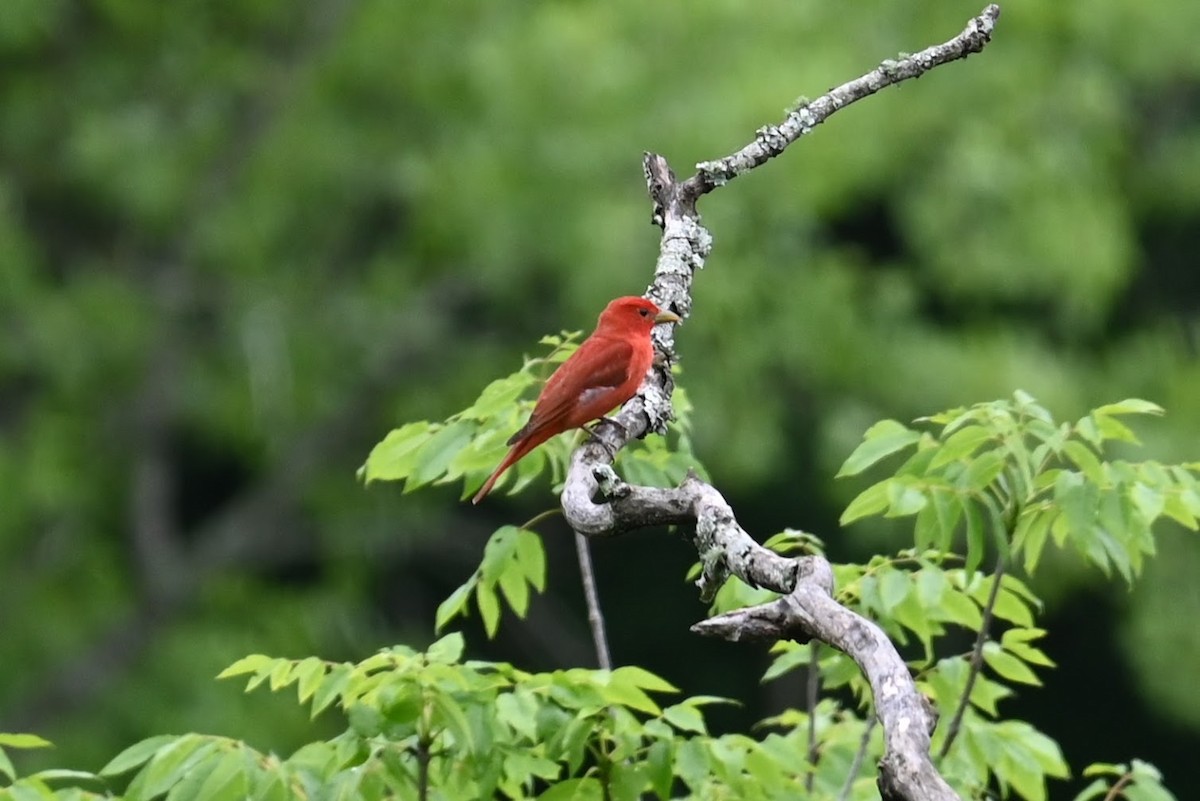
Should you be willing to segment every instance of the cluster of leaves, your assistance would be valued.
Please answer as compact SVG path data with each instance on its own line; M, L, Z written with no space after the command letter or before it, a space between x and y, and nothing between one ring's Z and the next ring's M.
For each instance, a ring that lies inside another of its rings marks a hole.
M1158 406L1135 399L1102 406L1073 424L1056 424L1048 411L1022 391L1012 399L949 411L917 421L936 429L930 433L887 420L870 428L839 474L856 475L889 456L916 447L895 473L864 490L846 509L844 524L876 513L892 517L915 516L914 548L859 564L834 565L838 602L877 622L906 651L920 690L934 702L940 716L932 745L942 772L957 788L973 797L994 787L1032 801L1046 799L1048 778L1065 778L1070 774L1057 743L1024 721L1001 718L999 703L1019 685L1041 686L1037 672L1055 665L1037 643L1047 633L1035 623L1042 604L1026 583L1006 569L1019 555L1027 572L1034 573L1048 537L1108 571L1113 566L1130 582L1153 549L1152 524L1164 515L1194 530L1200 509L1194 465L1166 466L1153 462L1102 461L1105 441L1138 442L1118 416L1162 413ZM848 691L864 710L870 707L870 689L857 667L845 654L823 649L815 661L824 691ZM771 680L798 668L813 669L814 645L782 642L773 647L774 660L763 679ZM719 590L711 610L716 613L773 599L772 592L749 588L734 578ZM765 543L783 554L819 550L820 544L809 534L788 530ZM956 631L973 633L978 641L968 653L948 653L941 640ZM989 576L977 571L991 540L1001 568ZM882 755L882 746L863 739L863 755L870 762ZM965 559L953 551L958 530L965 529ZM1166 793L1142 772L1143 793Z
M344 713L349 728L331 740L310 743L284 759L226 737L191 734L154 737L126 749L96 774L53 770L19 777L1 747L31 747L44 742L27 736L0 737L0 801L122 796L139 801L231 801L235 798L276 801L294 797L621 799L661 797L772 799L783 797L876 801L875 765L885 746L870 714L870 687L848 656L816 644L777 642L764 682L804 667L819 677L825 698L813 696L809 710L788 709L762 722L758 736L708 733L702 707L724 699L701 695L663 706L656 697L677 692L670 682L637 667L528 673L505 663L464 661L462 635L450 633L422 653L399 645L354 664L250 655L228 668L221 677L248 676L247 689L292 687L314 717L332 707ZM1010 568L1018 562L1032 573L1048 538L1131 581L1154 546L1149 527L1164 515L1194 529L1200 513L1195 467L1101 460L1106 440L1136 441L1118 416L1159 411L1151 404L1133 400L1101 407L1072 425L1058 424L1029 396L1019 393L1012 399L922 418L926 431L888 422L872 427L841 472L853 476L888 456L916 446L897 472L860 494L844 515L847 523L872 514L915 517L915 547L861 564L835 565L838 602L873 620L905 651L919 688L940 712L932 746L940 771L964 797L1017 796L1028 801L1045 801L1047 780L1069 776L1058 743L1024 722L1001 717L1000 704L1018 685L1039 686L1038 672L1055 666L1039 644L1046 632L1036 625L1041 602ZM490 387L473 407L406 445L394 431L367 463L367 478L402 478L411 486L472 476L466 451L497 431L500 412L535 382L532 363ZM490 636L499 628L501 598L523 618L533 590L545 588L545 553L537 533L508 525L491 536L479 567L437 610L439 629L467 611L473 598ZM1136 801L1171 801L1153 766L1135 760L1130 766L1097 764L1083 770L1092 780L1076 801L1121 794ZM763 601L770 594L731 580L715 595L714 612ZM788 529L765 543L785 555L820 550L817 537ZM978 571L989 540L999 560L993 574ZM945 645L965 631L975 643L965 654ZM566 340L552 339L549 362L562 357ZM958 528L966 528L964 556L953 552Z
M530 586L540 592L545 590L545 553L540 536L531 530L504 525L490 537L484 549L482 562L470 578L456 589L436 610L435 628L439 631L453 619L467 613L470 601L473 595L488 637L494 637L498 629L500 616L499 595L503 596L516 615L523 619L528 609Z
M1119 418L1135 414L1162 414L1160 406L1134 398L1102 406L1073 423L1059 423L1027 393L1017 391L1013 399L984 403L920 419L934 431L914 429L889 419L873 425L839 472L840 476L856 475L890 455L916 448L894 474L868 487L851 502L840 519L844 526L875 514L891 517L915 516L915 547L951 552L957 530L965 530L967 570L974 570L984 559L989 535L1000 561L1022 558L1026 571L1034 572L1049 538L1060 547L1068 544L1107 573L1114 567L1129 582L1139 573L1145 557L1155 552L1151 526L1164 515L1195 531L1200 513L1200 463L1166 466L1156 462L1102 461L1105 442L1139 443L1135 435Z
M544 380L547 369L559 365L576 349L581 332L542 337L539 343L551 349L543 356L525 359L520 370L491 382L470 406L441 422L420 421L407 423L391 431L371 452L358 474L366 481L402 481L406 493L429 484L449 484L463 479L463 499L475 491L508 451L507 439L524 424L533 407L533 391ZM620 451L617 463L629 480L643 485L668 486L679 482L698 463L692 454L689 421L691 407L685 391L677 388L672 400L675 413L668 438L648 437ZM549 468L552 484L564 480L573 442L570 437L555 437L526 456L501 478L498 487L515 475L510 491L519 492Z
M220 677L248 676L247 692L263 685L276 692L294 685L299 702L310 706L313 717L335 704L346 714L350 728L331 740L308 744L286 758L260 752L246 744L224 737L196 734L154 736L129 747L96 773L50 771L17 779L10 763L0 757L0 772L14 783L0 791L0 798L28 801L112 795L116 786L128 801L226 801L325 797L369 800L387 797L465 799L497 797L548 801L606 799L672 798L682 787L691 795L767 799L797 794L810 768L794 758L804 748L802 719L777 724L782 731L757 740L739 735L709 736L701 708L725 699L701 696L663 707L653 696L679 692L671 684L637 666L609 670L572 669L531 675L505 663L462 661L464 642L457 632L440 639L422 653L401 646L385 650L357 664L249 656L228 667ZM850 759L860 722L835 715L828 706L819 713L821 732L828 732L830 752ZM845 774L837 769L841 759L825 763L816 777L831 786ZM46 744L28 736L0 741L16 747ZM66 781L72 785L56 792L51 786Z

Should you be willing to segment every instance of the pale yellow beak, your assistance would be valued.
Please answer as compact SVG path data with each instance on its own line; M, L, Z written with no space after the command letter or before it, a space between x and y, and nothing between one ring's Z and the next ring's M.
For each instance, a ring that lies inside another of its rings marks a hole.
M669 311L660 311L654 319L655 324L670 323L674 324L682 322L682 319L677 315Z

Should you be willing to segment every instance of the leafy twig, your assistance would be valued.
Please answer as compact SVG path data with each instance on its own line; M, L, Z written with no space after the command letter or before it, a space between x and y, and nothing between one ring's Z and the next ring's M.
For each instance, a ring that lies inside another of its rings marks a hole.
M947 734L938 755L939 760L945 758L958 734L976 680L982 668L983 660L983 649L989 637L990 628L994 618L994 608L997 601L1005 567L1005 561L1001 557L997 562L989 595L983 610L982 621L970 658L968 675L962 696L947 729Z
M879 720L873 713L868 720L859 745L846 776L846 780L838 796L837 801L847 801L852 790L854 782L860 770L869 746L870 738L874 727Z
M1104 797L1103 801L1115 801L1122 794L1125 787L1129 785L1133 778L1133 772L1127 770L1109 790Z
M528 530L532 530L532 527L544 520L552 517L557 514L561 514L561 508L556 507L542 511L533 517L520 526L521 529Z

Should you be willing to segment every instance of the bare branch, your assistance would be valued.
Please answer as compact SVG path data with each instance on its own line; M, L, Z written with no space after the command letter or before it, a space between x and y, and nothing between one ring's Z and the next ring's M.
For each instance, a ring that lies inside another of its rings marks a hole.
M598 666L602 669L611 670L613 666L606 630L605 621L599 600L588 538L576 531L574 536L589 622L596 654Z
M653 332L662 363L648 374L637 397L626 403L615 418L620 426L598 426L592 438L574 451L561 501L566 520L580 536L610 536L646 526L672 524L690 527L703 569L698 583L702 599L709 600L731 574L752 586L769 588L783 595L772 603L728 613L694 625L693 631L734 641L794 639L822 641L853 657L872 687L876 716L884 729L885 749L878 782L884 800L947 801L959 798L935 769L928 752L936 713L918 692L906 665L880 627L835 602L831 565L820 555L788 559L760 546L737 523L732 510L717 490L692 474L675 490L626 485L611 468L613 457L625 444L650 432L663 432L671 416L673 341L676 327L660 326ZM679 182L664 157L646 152L642 166L653 205L651 221L662 229L660 253L647 297L686 320L691 312L691 283L712 248L712 237L700 223L695 203L705 194L774 157L840 109L879 90L981 50L988 42L1001 10L991 4L955 38L910 56L883 62L878 68L794 109L781 124L760 129L755 140L730 156L697 165L697 174Z
M816 127L837 111L886 87L922 75L935 67L981 51L989 41L1000 12L999 6L992 4L971 20L959 35L942 44L932 46L918 53L893 60L887 59L869 73L835 88L812 102L804 103L793 109L779 125L762 127L757 131L755 140L730 156L696 165L698 173L687 182L684 193L689 196L698 197L782 153L786 147Z

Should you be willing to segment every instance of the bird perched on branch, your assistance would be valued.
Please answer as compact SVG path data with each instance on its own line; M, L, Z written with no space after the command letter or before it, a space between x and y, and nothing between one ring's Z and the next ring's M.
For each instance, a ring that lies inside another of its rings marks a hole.
M634 396L653 362L654 356L650 334L656 324L681 322L675 313L662 310L649 299L629 296L615 299L600 314L596 329L551 376L540 393L528 422L507 441L511 449L471 501L476 504L485 497L505 470L552 436L582 426L601 417Z

